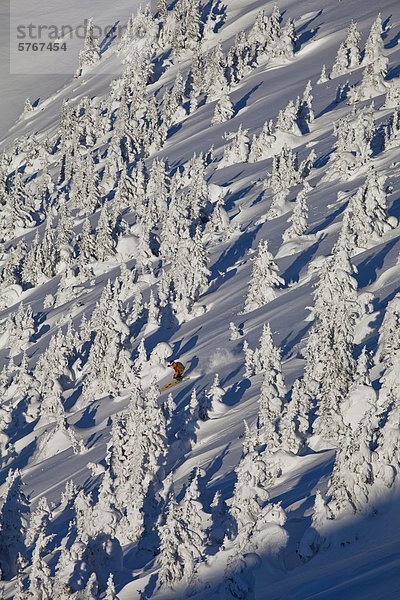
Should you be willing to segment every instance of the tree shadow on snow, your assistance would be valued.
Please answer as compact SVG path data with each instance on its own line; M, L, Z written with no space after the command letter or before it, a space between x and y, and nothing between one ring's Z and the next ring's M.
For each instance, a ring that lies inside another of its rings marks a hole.
M176 356L185 354L193 349L196 345L198 341L199 337L197 334L197 332L200 332L201 328L201 326L193 336L182 346L181 345L183 342L183 338L182 338L176 342L175 342L173 350L173 355Z
M246 107L248 101L253 94L253 93L263 84L259 83L246 93L234 106L234 116L236 116L242 109Z
M111 45L117 38L117 28L120 22L120 20L116 21L112 27L107 33L99 45L100 53L103 54L108 50Z
M245 393L251 386L251 381L247 378L235 383L227 392L223 398L223 403L226 405L231 407L237 404L242 400Z
M357 280L359 289L371 284L378 278L378 271L382 269L386 258L390 252L397 244L400 238L398 237L384 244L384 246L377 252L367 257L365 260L358 264L358 269Z
M256 184L257 183L253 183L243 188L230 194L228 194L225 205L225 208L228 212L232 210L235 206L236 201L237 201L245 197L250 193L252 189Z
M262 226L260 223L256 228L243 232L233 245L228 248L223 252L214 265L211 266L211 278L215 279L219 276L227 271L227 269L244 256L249 249L251 248L259 230L260 230Z
M338 207L338 209L333 212L326 217L325 218L321 223L317 225L309 231L309 234L315 234L323 230L332 224L338 216L339 216L344 212L347 207L347 203L343 203L342 205Z
M96 422L95 418L97 413L98 407L98 403L93 403L85 408L78 421L72 425L81 429L91 428L95 426Z
M294 261L287 269L282 276L286 283L286 288L291 283L297 283L300 278L300 274L303 269L312 259L317 252L319 247L321 243L325 236L321 236L321 238L305 250L298 255Z
M396 78L400 75L400 64L399 64L389 69L389 70L386 77L386 80L390 80ZM399 42L400 40L400 32L399 34Z
M281 344L282 356L284 358L289 358L292 352L296 347L303 339L307 332L310 328L312 326L312 322L307 322L305 326L291 339L292 334L293 336L293 330L283 339Z
M316 28L303 31L298 37L296 43L295 48L295 52L299 52L304 44L308 42L317 35L317 34L321 26L317 26ZM304 29L302 28L307 27L322 13L322 9L317 15L303 26L299 28L299 30Z

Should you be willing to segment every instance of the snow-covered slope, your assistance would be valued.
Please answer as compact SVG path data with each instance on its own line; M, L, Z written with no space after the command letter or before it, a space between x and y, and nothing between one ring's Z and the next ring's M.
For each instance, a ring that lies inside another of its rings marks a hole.
M398 359L400 355L399 245L400 49L400 9L397 1L292 2L272 3L214 0L201 8L202 25L196 28L196 1L180 0L168 12L138 13L126 37L97 47L88 40L79 77L5 75L1 106L0 219L2 230L0 312L1 458L0 560L6 598L181 598L398 598L400 591L397 505L400 437ZM135 5L97 1L95 23L126 22ZM171 378L170 359L186 365L186 378L174 388L161 389ZM63 19L91 17L79 2L64 7ZM26 97L39 103L20 117ZM8 33L2 18L0 34L3 45ZM376 32L365 46L374 21Z

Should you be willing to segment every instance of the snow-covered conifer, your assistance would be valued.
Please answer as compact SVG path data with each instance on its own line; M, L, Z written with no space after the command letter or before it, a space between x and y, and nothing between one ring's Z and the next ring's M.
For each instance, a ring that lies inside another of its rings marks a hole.
M12 579L15 575L17 571L17 558L18 554L25 555L24 531L26 526L27 513L29 512L27 499L23 493L21 475L18 470L9 470L5 484L5 489L2 494L2 502L0 508L0 566L3 578L8 579Z
M383 108L389 108L400 109L400 87L396 79L392 79L391 81L387 82L387 88L385 96L385 100Z
M232 539L234 535L236 527L227 505L220 491L218 489L211 503L211 515L212 523L209 529L209 538L215 543L219 545L227 538Z
M228 600L233 600L237 598L247 598L254 592L254 583L249 574L249 568L244 556L243 552L238 551L228 559L224 572L222 588L224 592L224 597Z
M260 444L266 444L269 451L276 451L280 446L280 440L279 423L284 407L284 398L286 390L283 378L281 360L279 351L273 344L271 339L269 355L264 358L265 370L259 398L258 425Z
M182 518L180 508L177 504L173 492L170 492L165 523L159 530L160 540L159 569L159 585L173 588L175 585L183 580L187 585L190 582L195 572L196 562L200 560L202 555L203 542L201 537L197 537L197 533L193 531L190 536L188 531L186 522Z
M310 528L306 530L301 539L298 548L298 552L300 559L304 562L308 560L319 551L320 547L324 545L324 530L326 529L327 521L332 520L332 514L325 500L322 495L320 490L316 490Z
M383 26L381 16L381 14L379 13L372 25L365 46L362 64L366 64L373 63L377 60L382 57L383 53L384 47L382 36L383 32Z
M215 374L213 382L209 389L206 392L206 396L209 400L212 409L216 408L218 404L222 402L222 399L225 394L225 390L221 387L220 382L219 375Z
M97 260L104 261L114 255L115 251L115 241L113 237L113 229L110 220L110 216L106 205L104 205L101 211L95 235L94 248Z
M188 238L185 245L181 249L179 262L173 263L170 274L173 290L173 308L179 320L183 321L188 318L193 314L204 312L203 308L199 306L195 308L195 303L199 300L200 294L205 290L208 283L208 277L210 273L207 266L208 260L208 255L203 243L199 227L192 238Z
M335 145L335 149L331 156L330 165L328 176L329 180L338 177L342 179L346 179L368 162L372 154L372 149L371 145L375 128L372 107L365 107L356 113L355 118L348 116L342 119L335 125L334 130L337 139Z
M309 127L314 120L313 100L312 89L312 85L310 80L309 80L304 90L302 97L298 99L297 106L297 116L296 114L297 121L302 132L309 132Z
M27 116L28 115L34 111L34 109L31 102L29 98L26 98L24 105L23 114L23 116Z
M80 268L82 268L86 265L95 260L96 253L94 232L92 230L91 225L89 219L86 218L83 222L82 228L78 240L78 248L79 252L78 263Z
M32 556L32 565L29 577L29 586L27 594L27 598L31 598L33 599L40 598L40 600L53 600L53 586L50 568L44 560L41 555L47 545L51 540L53 536L47 536L42 532L40 532L35 545Z
M107 581L107 587L105 593L104 600L118 600L118 596L117 596L115 587L114 582L114 577L112 573L111 572Z
M376 353L375 362L383 362L387 367L392 366L395 361L395 354L400 348L400 292L394 296L394 297L387 305L384 317L379 332L378 348Z
M353 514L363 509L368 502L370 488L373 482L373 472L371 442L372 433L370 420L367 413L362 420L356 431L348 430L347 434L343 439L337 451L334 468L328 484L327 495L327 507L331 514L331 518L340 518L348 513Z
M306 182L304 182L302 190L297 195L295 204L292 215L288 220L291 224L289 228L284 233L282 237L283 241L286 242L291 240L297 237L305 235L308 228L308 222L307 224L308 215L307 196L312 187Z
M354 277L355 270L350 261L349 249L343 244L336 246L334 254L327 259L322 268L318 285L314 295L315 300L314 311L315 322L307 341L305 376L306 390L313 398L317 397L320 402L317 419L314 423L314 431L327 439L336 439L343 427L339 406L346 396L353 377L355 366L353 355L354 329L360 309L357 297L357 283Z
M218 44L208 52L205 58L204 89L207 102L210 102L214 100L225 98L223 101L225 115L230 110L232 110L228 94L228 83L225 74L225 58L220 44Z
M398 147L400 144L400 101L399 103L399 108L396 108L390 117L386 125L385 130L385 149L390 149L394 147Z
M274 128L272 120L266 120L260 134L253 136L249 156L249 162L253 163L258 161L263 160L269 156L270 150L273 143L276 139L276 137L274 134Z
M226 67L227 80L231 85L240 82L247 72L251 69L251 65L255 66L255 55L252 51L251 44L245 31L241 31L236 37L234 42L229 51L226 61L227 69Z
M90 18L87 22L86 30L85 34L84 47L79 56L79 67L76 76L78 77L82 75L87 69L97 63L100 59L100 52L97 41L94 34L93 18Z
M270 51L271 57L276 58L283 58L287 60L293 59L297 40L294 23L293 19L288 19L285 25L280 29L279 34L277 38L276 43L270 46Z
M230 341L235 341L241 338L243 336L242 335L238 327L234 322L230 322L229 324L230 336Z
M254 352L250 347L246 339L243 343L243 351L245 355L245 377L249 377L253 376L256 372L256 366L255 361Z
M26 532L25 542L28 547L36 543L36 541L41 531L46 531L49 523L52 517L52 513L47 501L46 497L42 497L39 501L36 508L31 513L29 521L29 525Z
M224 93L220 98L216 104L213 116L211 123L214 125L226 122L232 118L234 114L234 110L233 105L230 99L228 94Z
M272 163L272 170L270 175L268 175L264 183L266 189L270 188L273 194L272 201L268 213L268 218L274 218L280 215L283 209L285 200L288 194L289 189L301 182L303 177L298 164L298 157L297 153L293 151L286 146L284 146L279 154L274 155Z
M269 459L269 451L260 449L255 442L248 444L249 440L245 439L243 451L243 455L236 469L237 480L231 505L231 514L236 523L236 527L242 543L247 536L248 543L252 529L260 516L264 505L269 498L268 488L271 484L273 476L270 468ZM247 427L246 437L251 437L255 435Z
M370 169L365 183L352 197L349 206L351 213L351 226L354 238L354 242L357 247L362 248L368 247L370 243L378 239L395 225L393 218L390 218L387 213L387 195L385 189L385 176L379 173L374 169Z
M323 64L320 75L319 80L318 78L317 84L321 84L326 82L330 79L329 78L326 71L326 66L327 65Z
M346 33L346 37L339 47L334 65L333 65L330 77L334 78L344 74L350 70L357 68L361 64L361 59L359 43L360 39L360 34L357 28L357 23L352 22L348 28Z
M348 81L347 81L343 84L339 84L336 90L335 102L338 104L342 102L348 98L348 95L350 91L350 86Z
M246 313L261 307L273 300L276 296L276 288L285 284L284 280L278 275L279 269L273 259L273 255L269 252L267 240L262 240L259 242L257 255L253 263L253 267L245 302L244 311Z
M73 206L78 209L80 214L84 216L88 216L95 212L99 206L99 183L98 174L96 173L93 158L89 151L85 158L81 157L76 162L76 169L74 169L71 190L71 195L73 202Z
M224 207L225 202L223 193L221 193L215 201L211 215L205 229L205 239L209 238L213 240L219 239L220 240L226 240L233 234L234 229L230 222L229 216Z
M171 36L170 41L174 54L178 57L184 50L194 50L199 40L200 34L200 6L197 0L178 0L174 8L172 15L174 24Z
M183 498L179 505L180 517L187 527L187 534L189 543L191 542L204 552L205 538L204 530L207 524L207 516L203 509L200 499L199 483L200 471L198 467L193 472L190 484L187 487Z
M243 130L241 124L237 133L231 133L224 136L229 142L224 149L224 154L219 166L220 168L247 161L249 154L249 143L248 130L244 129Z
M255 374L261 373L267 370L276 368L280 363L280 351L274 345L270 324L264 324L260 338L258 348L254 351L251 359L254 365Z
M290 133L296 135L301 135L301 132L297 124L297 108L292 100L290 100L284 109L280 110L278 114L275 126L276 132L279 136L279 133Z
M151 290L150 295L149 301L147 305L148 317L148 322L150 325L154 325L158 326L160 322L159 316L159 312L160 312L158 307L156 298L155 298L153 290Z
M303 380L296 380L293 385L290 402L286 404L284 412L280 420L279 427L281 435L281 442L282 448L297 455L304 447L310 426L310 412L312 407L311 398L306 392Z
M367 64L364 70L362 79L358 86L354 87L350 96L350 103L354 105L355 102L363 101L372 98L377 95L379 95L386 91L387 86L385 79L387 72L388 58L380 55L374 62Z

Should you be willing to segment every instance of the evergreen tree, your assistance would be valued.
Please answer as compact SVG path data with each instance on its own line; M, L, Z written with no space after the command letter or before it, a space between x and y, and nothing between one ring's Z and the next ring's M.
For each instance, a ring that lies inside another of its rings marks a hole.
M376 353L375 362L382 362L387 366L385 367L394 365L396 352L400 349L400 292L394 296L394 297L387 305L382 324L379 330L378 348Z
M219 375L215 374L213 382L210 388L206 392L205 394L209 401L211 408L215 410L218 404L222 402L222 399L225 394L225 390L221 387L220 382Z
M357 28L357 23L352 22L347 30L345 39L341 44L338 50L335 62L332 68L330 77L334 78L344 74L348 71L360 67L361 59L359 43L360 39L360 34Z
M260 240L258 247L257 257L254 260L253 267L248 290L245 302L244 311L246 313L261 307L273 300L276 296L275 290L279 285L284 285L284 281L278 274L279 269L273 259L272 255L269 251L267 241Z
M349 93L349 103L354 105L357 102L373 98L374 96L379 95L386 91L387 85L385 81L387 70L388 61L387 57L381 56L373 62L368 64L367 65L364 70L362 79L358 86L352 88Z
M118 595L117 597L114 582L114 578L112 573L110 573L107 583L107 588L105 592L104 600L118 600Z
M0 565L2 577L8 580L13 578L17 571L17 560L18 554L25 555L24 531L25 529L28 510L28 505L27 500L22 490L22 482L20 472L9 470L5 484L5 489L2 495L2 500L0 508Z
M200 228L197 228L193 238L189 237L181 248L180 257L179 262L174 262L171 268L170 275L170 280L173 289L172 300L172 305L177 318L182 321L188 318L193 314L199 313L205 311L200 307L194 307L200 296L207 286L209 273L210 273L207 267L208 257L201 238Z
M82 75L88 68L96 64L100 59L100 51L94 33L93 19L91 18L87 21L87 25L85 34L84 47L79 56L79 67L76 76L78 77Z
M310 414L312 407L311 397L306 392L303 380L296 380L293 385L290 402L286 404L284 412L280 420L279 427L281 435L281 444L282 448L297 455L304 447L310 427Z
M215 543L219 545L227 538L232 539L234 535L236 527L227 505L220 492L218 489L211 503L211 513L212 523L209 529L209 538Z
M29 578L29 585L27 597L32 599L40 598L40 600L53 600L53 587L50 569L46 562L42 559L41 554L53 536L47 536L42 532L40 532L33 551L32 558L32 565Z
M242 540L250 538L252 529L259 518L263 508L269 497L268 487L270 486L273 476L270 469L268 450L261 450L255 443L251 441L254 435L250 430L245 423L246 431L242 457L236 469L237 481L235 485L233 497L231 505L231 514L235 521L236 525L236 531Z
M204 511L200 498L199 483L200 471L197 467L192 476L191 481L186 490L183 498L179 506L179 511L182 521L186 524L187 530L188 544L192 544L203 553L205 544L205 536L203 531L207 521L207 516ZM196 554L194 554L192 559L196 560Z
M349 250L343 243L335 247L333 254L326 261L321 271L319 282L315 293L314 316L315 322L307 342L305 376L306 392L313 398L319 398L318 417L314 423L314 431L327 439L337 439L343 427L339 406L346 396L353 377L355 365L353 357L354 328L360 308L357 299L357 284L354 278L354 269L351 264Z
M356 113L355 119L349 116L342 119L336 124L334 130L337 140L335 144L335 149L331 156L331 161L327 179L330 180L338 177L342 179L347 179L368 162L372 153L372 149L371 145L375 128L374 124L373 109L366 107Z
M223 123L231 119L234 114L234 110L233 105L230 99L228 94L224 93L220 98L216 104L213 117L211 123L213 125Z
M47 501L46 497L42 497L39 501L35 510L31 513L29 522L29 526L26 531L26 535L25 540L26 546L30 546L36 544L38 537L42 531L46 531L49 523L52 517L52 513Z
M365 46L363 58L363 64L373 63L381 58L383 54L384 49L383 38L382 40L383 28L381 14L379 13L371 27Z
M397 107L389 118L385 128L385 149L390 149L396 147L400 145L400 111ZM400 107L400 100L399 105Z
M286 242L301 236L305 235L308 228L307 220L308 216L307 195L311 189L311 186L306 182L304 182L302 190L297 194L292 216L288 220L292 224L284 233L282 237L283 241Z
M330 79L329 78L326 72L326 66L325 63L322 67L320 76L317 82L317 84L321 84L326 82Z
M234 322L230 322L229 324L230 336L230 341L235 341L241 338L243 336L242 335L238 327Z
M378 173L375 169L371 169L368 174L365 184L352 196L349 206L351 213L351 226L354 238L355 245L360 248L367 247L372 241L377 240L387 231L391 229L392 221L388 216L387 211L387 195L385 189L385 176Z
M254 163L269 157L272 144L276 141L276 137L274 134L274 128L272 120L266 120L260 133L260 134L253 136L249 155L249 162Z
M229 140L229 144L225 145L223 158L219 164L219 168L243 162L247 162L249 154L249 144L248 131L242 129L241 125L236 133L225 134L225 139Z
M109 214L106 205L104 205L101 211L100 216L96 230L94 244L94 249L97 260L104 261L111 257L115 254L115 241L113 237L113 229L111 223Z
M372 432L368 413L364 418L355 432L349 431L342 441L337 451L334 468L328 484L327 497L327 507L331 514L331 518L339 518L348 513L353 514L363 509L368 502L371 487L373 480L372 452L370 447Z
M34 111L34 109L31 102L29 98L26 98L24 105L23 115L24 117L27 116Z
M265 444L270 451L276 451L280 446L279 421L282 415L284 404L284 397L286 391L282 371L281 358L279 350L274 346L271 333L270 326L264 328L263 336L265 340L263 346L263 357L264 375L259 398L258 425L260 443Z
M201 560L203 544L202 538L197 536L197 532L188 530L187 524L182 517L180 509L172 492L170 492L165 523L159 528L160 544L160 552L158 560L160 568L159 572L158 581L160 586L165 586L172 588L177 584L183 581L187 584L191 581L194 575L197 561Z

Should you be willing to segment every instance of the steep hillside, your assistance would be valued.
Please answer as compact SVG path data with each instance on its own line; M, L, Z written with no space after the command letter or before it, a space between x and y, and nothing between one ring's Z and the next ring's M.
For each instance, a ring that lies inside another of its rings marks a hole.
M398 487L400 435L399 326L400 148L400 9L396 1L362 1L260 3L180 0L133 13L130 3L97 2L94 24L129 23L125 35L96 40L89 28L82 53L75 43L76 73L6 75L1 124L0 187L1 256L0 323L1 448L0 557L4 599L137 598L377 599L399 597ZM60 8L59 20L75 22L92 16L79 2ZM185 365L184 379L170 388L172 359ZM35 69L35 59L27 51L24 67ZM39 10L52 15L53 3L44 1Z

